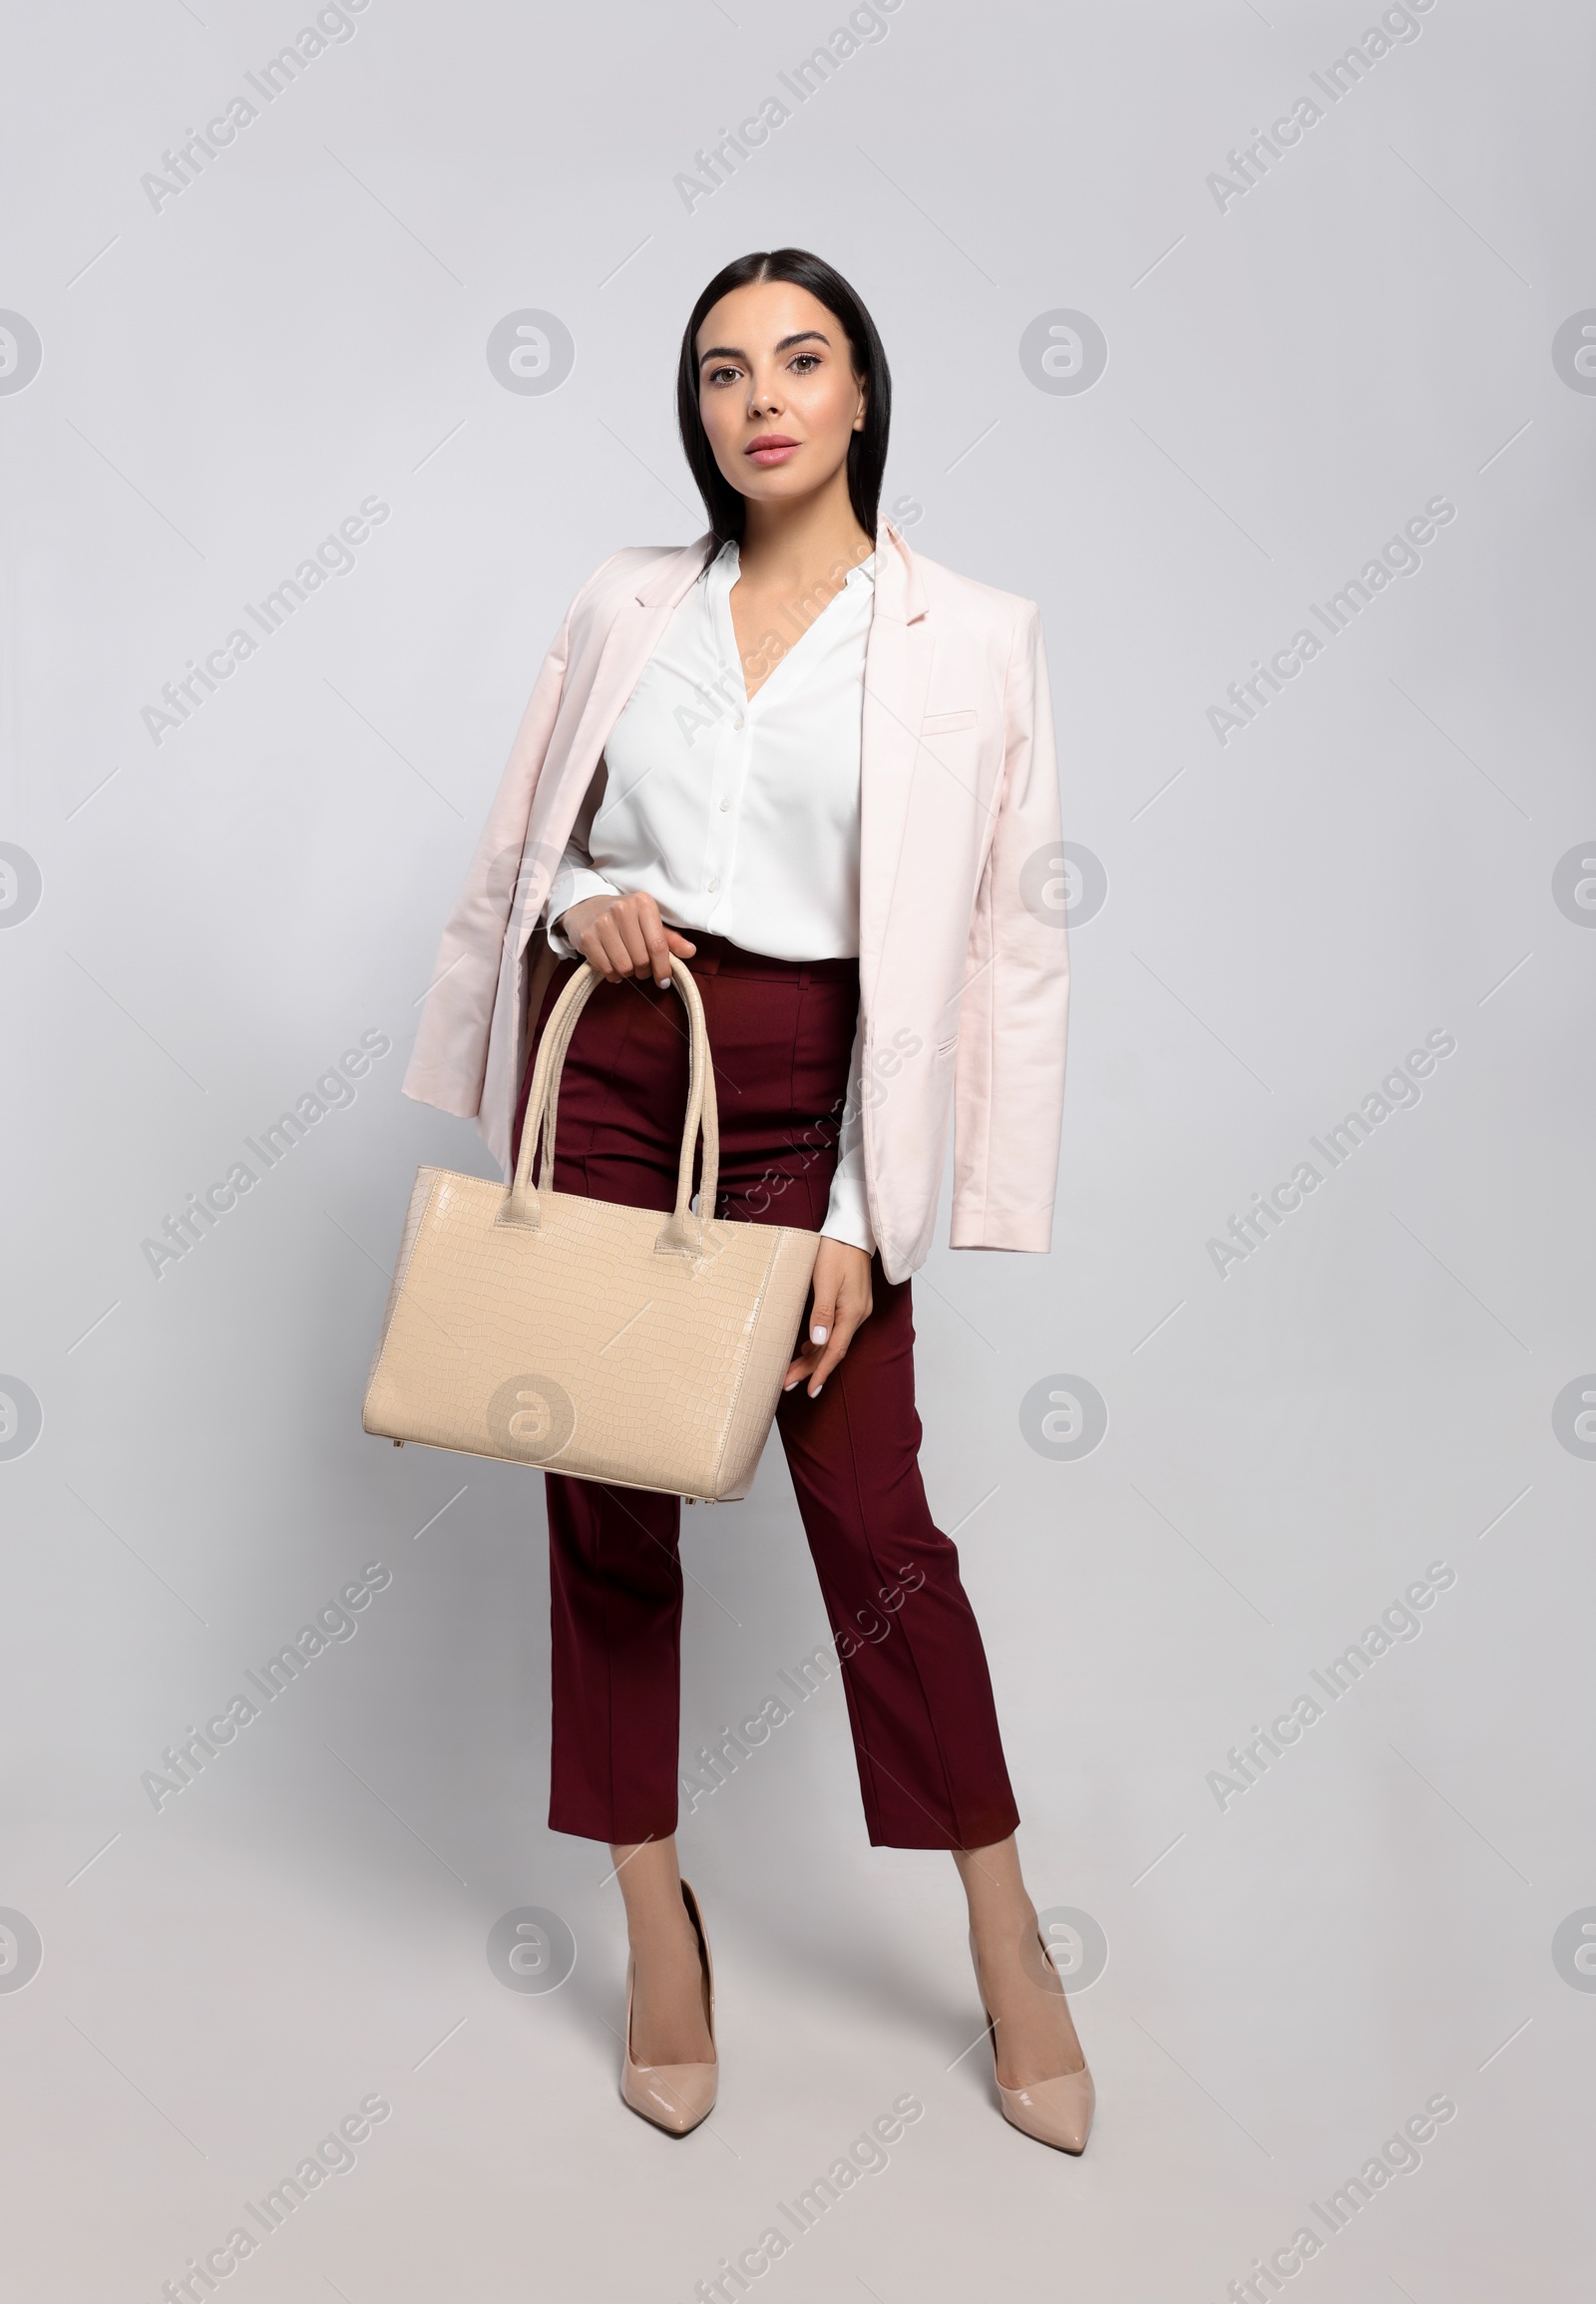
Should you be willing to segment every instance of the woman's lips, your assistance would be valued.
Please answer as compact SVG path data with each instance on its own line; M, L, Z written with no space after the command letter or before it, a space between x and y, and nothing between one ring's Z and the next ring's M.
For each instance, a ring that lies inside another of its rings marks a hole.
M799 444L790 440L786 441L754 444L746 452L747 459L762 467L772 467L782 465L795 453Z

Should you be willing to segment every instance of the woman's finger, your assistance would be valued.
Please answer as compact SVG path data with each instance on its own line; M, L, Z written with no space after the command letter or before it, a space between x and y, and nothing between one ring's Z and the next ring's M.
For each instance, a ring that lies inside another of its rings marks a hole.
M605 912L595 925L594 934L598 943L601 960L596 962L607 981L614 982L630 972L630 961L619 926L613 912Z
M790 1390L806 1379L811 1396L817 1396L827 1377L846 1355L866 1316L854 1317L846 1311L839 1311L824 1345L810 1342L792 1360L783 1378L783 1391Z
M817 1270L808 1318L800 1343L783 1380L783 1390L790 1390L800 1381L811 1376L828 1346L835 1318L833 1302L835 1287L828 1288Z
M627 977L638 963L624 908L618 904L603 915L603 936L614 974Z
M807 1389L811 1397L817 1396L830 1374L846 1355L865 1315L851 1275L846 1275L837 1291L829 1333L810 1375ZM813 1324L810 1343L813 1349L818 1341Z
M578 948L585 960L606 981L610 974L610 964L604 950L601 929L598 920L594 920L586 924L577 940Z
M659 987L667 988L671 980L670 952L656 906L650 905L642 923L650 973Z
M810 1376L807 1388L810 1397L817 1397L832 1371L847 1354L857 1325L840 1315L837 1324Z
M836 1322L837 1283L821 1277L817 1271L807 1332L807 1341L811 1345L826 1346Z
M627 973L643 974L651 972L651 961L644 922L643 907L652 901L645 899L634 899L617 909L617 924L623 947L627 956Z

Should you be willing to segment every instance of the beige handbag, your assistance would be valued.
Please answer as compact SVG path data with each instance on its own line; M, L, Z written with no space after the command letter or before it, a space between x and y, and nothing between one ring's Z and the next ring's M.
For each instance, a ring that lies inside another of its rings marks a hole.
M719 1159L716 1091L701 997L689 968L672 956L672 978L690 1017L690 1078L674 1209L670 1216L552 1190L559 1077L577 1020L598 977L585 960L563 990L542 1033L514 1180L508 1187L471 1175L423 1166L416 1178L364 1403L367 1433L537 1466L597 1481L718 1502L746 1495L768 1434L810 1287L819 1234L712 1217ZM702 1126L701 1191L690 1199L694 1149ZM542 1186L531 1184L533 1152L542 1134Z

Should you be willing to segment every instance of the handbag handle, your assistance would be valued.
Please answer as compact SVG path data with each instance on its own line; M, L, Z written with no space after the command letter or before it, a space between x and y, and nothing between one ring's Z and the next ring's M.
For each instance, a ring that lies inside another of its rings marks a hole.
M706 1024L700 993L690 970L676 955L670 955L671 979L687 1010L689 1025L689 1082L674 1207L655 1240L655 1252L700 1256L712 1245L705 1219L714 1206L718 1182L718 1109ZM537 1229L541 1223L541 1191L531 1180L534 1151L541 1137L543 1146L542 1172L546 1185L552 1180L559 1085L565 1060L580 1014L600 977L585 959L564 988L544 1028L535 1065L516 1169L497 1221ZM703 1139L699 1209L707 1213L695 1216L691 1208L693 1155L700 1131Z

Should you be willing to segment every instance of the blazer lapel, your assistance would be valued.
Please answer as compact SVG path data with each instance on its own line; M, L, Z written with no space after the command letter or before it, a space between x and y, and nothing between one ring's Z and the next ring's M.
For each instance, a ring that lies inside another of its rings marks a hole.
M861 760L860 947L862 986L866 999L882 955L910 801L930 679L934 639L921 573L899 530L884 520L877 563L872 619L867 643Z
M547 895L566 838L610 732L659 641L669 617L700 572L710 540L708 532L651 570L622 600L603 639L588 692L557 757L553 749L534 797L533 811L544 827L535 846L548 860L543 871L523 869L515 947L518 958L524 950ZM550 824L563 826L557 843L547 837Z
M613 725L654 650L673 610L698 576L710 538L706 534L649 573L623 600L606 634L587 700L572 735L567 757L557 772L563 776L581 770L584 790Z

